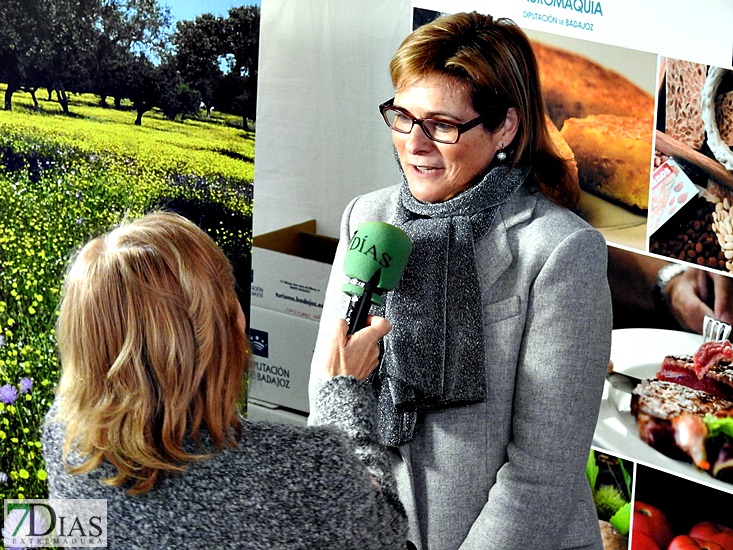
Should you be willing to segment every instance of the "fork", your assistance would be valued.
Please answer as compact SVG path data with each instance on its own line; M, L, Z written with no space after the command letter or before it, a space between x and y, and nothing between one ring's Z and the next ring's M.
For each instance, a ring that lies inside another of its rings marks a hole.
M703 324L703 334L704 342L717 341L723 341L727 340L731 332L731 325L718 320L706 314Z

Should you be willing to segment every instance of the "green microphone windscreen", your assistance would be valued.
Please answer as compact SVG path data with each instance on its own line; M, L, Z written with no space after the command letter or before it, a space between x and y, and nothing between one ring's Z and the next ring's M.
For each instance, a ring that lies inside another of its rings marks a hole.
M358 227L349 244L344 261L344 272L351 279L356 279L364 283L370 281L380 269L377 291L371 300L375 303L381 304L381 292L391 290L396 287L405 268L412 250L412 243L408 235L401 229L393 225L382 222L365 222ZM356 284L346 283L342 289L347 295L362 295L363 287Z

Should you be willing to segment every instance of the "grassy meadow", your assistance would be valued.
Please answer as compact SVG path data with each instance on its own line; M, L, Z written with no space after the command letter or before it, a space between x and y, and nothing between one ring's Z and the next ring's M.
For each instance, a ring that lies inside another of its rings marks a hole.
M71 116L64 116L58 103L46 100L45 89L37 93L41 108L35 112L30 94L15 92L12 111L0 111L0 498L43 498L48 494L40 441L40 426L53 398L53 390L59 375L54 329L62 281L70 253L93 236L110 229L126 217L135 217L160 206L184 205L207 222L205 228L231 257L247 257L251 241L252 187L254 167L254 133L241 128L241 119L219 114L177 122L169 121L156 111L145 113L141 127L134 125L135 111L99 107L96 96L74 95L70 104ZM6 87L0 83L0 98Z

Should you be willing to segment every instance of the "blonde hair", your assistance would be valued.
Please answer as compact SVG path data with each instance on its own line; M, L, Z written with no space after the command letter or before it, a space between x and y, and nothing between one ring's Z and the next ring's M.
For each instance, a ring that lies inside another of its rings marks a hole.
M65 424L65 460L72 448L82 461L69 469L73 474L87 473L106 461L117 469L116 475L104 481L113 487L132 482L130 494L148 492L161 476L185 470L185 463L206 458L209 454L188 452L184 447L186 437L200 444L204 427L216 449L234 445L242 435L237 402L241 399L250 346L239 322L241 316L231 264L210 237L189 220L172 213L156 212L124 225L87 243L79 252L67 273L57 330L62 372L57 392L60 399L59 420Z
M551 138L547 126L546 110L541 90L538 65L527 36L512 20L473 12L446 15L418 28L404 40L391 60L390 71L393 86L397 89L411 85L423 77L436 74L456 79L466 85L475 110L485 118L484 125L490 132L496 130L503 122L509 107L516 108L519 119L518 131L511 145L507 146L512 165L523 163L531 166L533 179L543 193L559 204L570 207L578 202L580 195L578 185L570 170L568 163L558 151Z

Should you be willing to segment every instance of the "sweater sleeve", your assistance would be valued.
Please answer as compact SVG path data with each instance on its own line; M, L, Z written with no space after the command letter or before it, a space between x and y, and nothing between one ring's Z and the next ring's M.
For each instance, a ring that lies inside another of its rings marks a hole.
M346 434L353 443L355 453L381 489L381 493L388 503L404 518L404 510L397 496L396 485L389 462L389 456L385 448L378 443L376 435L377 413L377 401L373 389L370 385L351 376L337 376L320 384L314 397L315 407L311 410L310 425L328 425L336 427Z
M340 237L328 283L314 351L312 358L308 389L310 410L313 411L316 406L315 400L319 392L319 388L323 383L323 365L329 352L330 338L330 331L334 325L335 320L344 316L348 308L349 297L340 289L347 279L342 268L350 237L350 216L358 197L347 206L342 217L340 228ZM308 422L310 426L314 424L311 413Z

